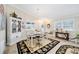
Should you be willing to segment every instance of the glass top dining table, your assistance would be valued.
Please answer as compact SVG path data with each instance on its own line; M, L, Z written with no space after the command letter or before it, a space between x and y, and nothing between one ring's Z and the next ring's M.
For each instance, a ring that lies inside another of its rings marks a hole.
M38 44L40 48L40 45L42 45L41 42L41 38L45 37L44 36L44 34L40 32L38 33L33 33L32 35L32 33L28 35L29 38L27 44L30 49L33 50L33 48L37 47Z

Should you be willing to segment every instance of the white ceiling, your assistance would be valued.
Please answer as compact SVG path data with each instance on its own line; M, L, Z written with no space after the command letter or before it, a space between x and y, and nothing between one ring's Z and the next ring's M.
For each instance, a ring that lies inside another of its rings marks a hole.
M26 12L27 13L28 13L34 16L44 17L49 18L57 19L59 17L71 15L79 15L79 4L18 4L14 5L11 6L14 6Z

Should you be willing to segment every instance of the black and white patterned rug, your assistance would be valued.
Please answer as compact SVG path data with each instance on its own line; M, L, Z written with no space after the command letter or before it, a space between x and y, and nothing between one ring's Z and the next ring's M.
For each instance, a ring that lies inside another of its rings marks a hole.
M70 48L72 50L71 53L72 54L79 54L79 48L79 47L74 46L70 45L64 45L60 46L58 50L57 49L56 54L66 54L68 48ZM76 51L76 52L74 52L74 48ZM77 51L77 50L78 50L78 51Z
M40 48L34 52L32 53L31 52L27 46L24 41L27 41L25 40L21 41L17 43L17 47L18 51L19 54L45 54L51 50L53 48L60 42L56 40L51 39L53 40L52 41L46 45L41 48Z

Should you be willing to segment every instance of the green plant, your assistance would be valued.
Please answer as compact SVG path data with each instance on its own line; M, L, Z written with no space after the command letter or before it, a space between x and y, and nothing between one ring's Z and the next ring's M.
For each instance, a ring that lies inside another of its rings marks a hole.
M79 33L77 33L76 36L77 39L79 39Z

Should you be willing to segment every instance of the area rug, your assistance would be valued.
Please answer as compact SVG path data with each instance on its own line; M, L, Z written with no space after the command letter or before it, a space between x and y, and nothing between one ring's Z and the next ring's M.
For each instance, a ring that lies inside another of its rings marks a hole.
M31 52L27 46L24 41L27 41L25 40L21 41L17 43L17 47L19 55L20 54L45 54L51 50L53 48L60 42L56 40L51 39L53 40L48 44L44 46L41 48L40 48L32 53Z
M74 46L70 45L63 45L61 46L60 46L58 50L57 49L56 54L79 54L79 47ZM74 52L74 50L75 50L75 51Z

